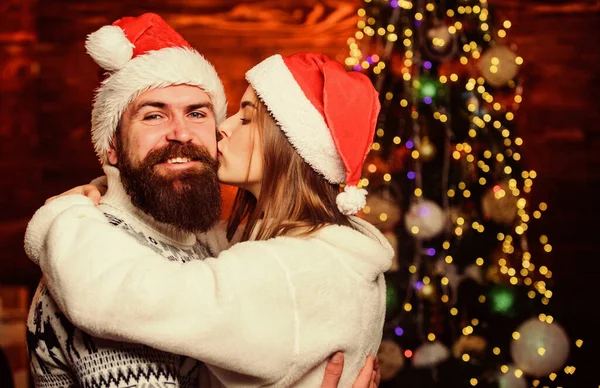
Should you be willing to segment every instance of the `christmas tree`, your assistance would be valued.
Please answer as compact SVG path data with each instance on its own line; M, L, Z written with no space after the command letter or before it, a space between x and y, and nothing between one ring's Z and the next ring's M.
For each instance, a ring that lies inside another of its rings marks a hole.
M347 69L368 74L380 95L382 108L373 146L369 153L360 185L370 191L362 217L379 227L396 250L393 267L387 274L387 310L383 341L379 353L383 379L381 387L492 387L513 388L567 385L576 368L567 362L572 347L581 345L581 339L572 343L551 310L551 272L544 264L552 248L544 234L533 235L534 226L548 206L544 202L534 205L529 197L536 172L524 168L515 120L523 92L520 70L523 60L509 40L510 21L495 19L487 0L364 0L355 35L348 39L349 55L346 60Z

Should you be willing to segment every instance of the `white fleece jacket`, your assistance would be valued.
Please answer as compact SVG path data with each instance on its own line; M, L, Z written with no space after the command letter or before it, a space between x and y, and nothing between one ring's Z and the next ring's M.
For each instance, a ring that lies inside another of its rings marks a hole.
M185 355L204 361L212 372L211 387L320 387L327 358L338 349L345 353L345 365L339 387L351 387L368 354L376 354L381 338L385 312L385 285L383 274L391 265L393 250L377 229L359 218L352 218L358 230L339 226L327 226L307 238L278 237L267 241L254 241L239 243L213 258L185 263L170 262L112 226L88 198L73 195L58 198L36 212L27 229L25 242L27 255L41 266L48 286L59 307L76 326L96 337L142 343L167 352ZM206 236L215 248L217 239L214 231Z

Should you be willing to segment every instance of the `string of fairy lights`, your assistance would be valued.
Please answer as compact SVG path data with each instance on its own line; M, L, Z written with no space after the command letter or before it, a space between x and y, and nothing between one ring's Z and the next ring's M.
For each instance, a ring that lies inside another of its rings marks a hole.
M376 88L382 93L384 75L391 65L391 50L401 47L403 54L399 73L408 95L399 100L400 107L410 111L410 137L404 141L398 134L390 138L393 146L408 148L413 166L407 177L412 181L411 205L418 206L427 200L423 185L422 164L432 159L437 150L420 126L422 115L430 114L445 130L444 170L442 187L446 193L442 200L444 214L449 214L451 203L470 198L472 187L464 179L455 184L448 181L449 163L461 163L467 171L478 171L476 183L484 188L490 186L489 174L497 181L483 197L482 208L503 208L494 221L512 226L511 233L497 233L497 239L502 251L494 257L495 263L486 263L482 256L473 263L478 267L489 265L492 276L504 276L510 284L528 286L528 298L548 306L553 295L548 283L553 274L545 265L535 266L527 231L532 220L539 220L548 207L543 201L535 207L525 197L531 190L537 174L535 170L524 170L516 177L513 165L521 160L522 137L513 137L510 127L523 100L523 90L516 75L524 61L505 45L493 44L497 40L506 39L512 23L507 19L494 28L487 0L476 1L450 9L442 9L444 3L423 0L364 0L365 6L358 10L357 32L346 41L350 52L344 63L350 70L372 73ZM453 70L434 79L422 72L432 68L431 62L420 54L425 49L429 57L443 58L441 54L457 56L460 64L466 67L472 60L478 64L480 72L465 79L464 92L470 95L466 103L469 120L468 140L455 143L451 115L444 104L437 104L434 100L439 88L454 87L466 78ZM412 263L408 268L411 275L410 284L399 314L388 323L397 326L405 314L414 313L411 301L415 290L426 295L432 294L432 278L422 275L420 268L424 256L432 256L432 248L424 245L428 237L418 225L411 225L409 231L415 238L415 251ZM433 254L441 254L445 263L452 264L454 259L451 253L452 242L459 245L467 227L480 234L487 230L482 223L459 214L452 219L453 226L442 245L443 251ZM441 303L451 304L450 315L457 316L460 312L453 304L451 276L440 276ZM493 50L487 49L464 33L463 16L476 17L478 34ZM368 14L366 7L375 2L386 3L390 9L388 20L383 22ZM481 152L475 150L474 143L491 135L502 137L503 148L492 145ZM494 86L507 79L506 84L514 92L510 100L494 95ZM379 151L387 131L380 120L372 150ZM470 336L481 322L474 318L458 330L464 336ZM524 370L503 364L499 372L521 378ZM425 32L419 27L426 18L439 19L441 14L444 20ZM547 235L541 235L538 240L542 252L550 253L552 248ZM383 96L382 113L395 97L389 90ZM538 316L539 321L552 324L554 316L543 313ZM385 184L392 184L392 175L386 171L381 178ZM369 164L366 171L373 176L378 172L376 164ZM436 341L436 334L419 333L430 342ZM561 372L572 375L576 368L568 364ZM507 350L493 345L493 354L499 355ZM419 110L420 100L431 107L430 111ZM376 217L385 222L389 215L384 210ZM459 356L465 362L472 361L468 352ZM371 182L367 176L359 184L367 188ZM557 372L544 375L553 382L557 377ZM472 386L478 386L478 378L474 376L469 380ZM521 336L520 331L513 331L512 338L517 341ZM413 350L405 349L405 358L413 357ZM373 50L372 39L383 43ZM481 295L478 302L487 303L487 296ZM574 344L581 348L583 340L577 339ZM542 356L546 350L540 346L537 353ZM395 333L402 336L402 328L396 327ZM536 378L532 383L535 388L541 383ZM364 213L375 211L366 206ZM378 51L366 56L368 51Z

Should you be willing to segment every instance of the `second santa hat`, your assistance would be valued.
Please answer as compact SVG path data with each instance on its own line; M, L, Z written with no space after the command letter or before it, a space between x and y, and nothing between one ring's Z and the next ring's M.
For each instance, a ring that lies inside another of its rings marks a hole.
M292 145L309 165L332 184L345 184L344 192L339 194L336 201L340 211L347 215L355 214L366 205L366 190L357 188L363 165L372 143L380 106L377 92L368 78L363 74L355 72L347 72L339 62L329 59L326 55L310 53L298 53L287 57L275 55L264 60L246 73L246 78L282 129Z

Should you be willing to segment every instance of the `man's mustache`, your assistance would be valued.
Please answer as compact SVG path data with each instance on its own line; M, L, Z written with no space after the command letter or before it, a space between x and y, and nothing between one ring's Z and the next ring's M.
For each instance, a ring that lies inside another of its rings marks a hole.
M157 164L166 163L169 159L176 158L185 158L205 164L215 169L218 169L218 160L212 157L212 156L205 148L189 143L182 144L180 143L170 143L164 147L149 152L143 162L144 165L149 166L153 166Z

